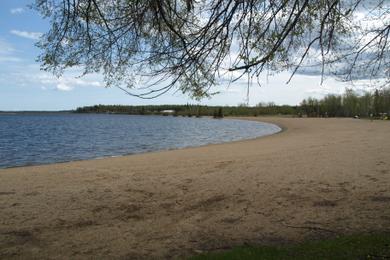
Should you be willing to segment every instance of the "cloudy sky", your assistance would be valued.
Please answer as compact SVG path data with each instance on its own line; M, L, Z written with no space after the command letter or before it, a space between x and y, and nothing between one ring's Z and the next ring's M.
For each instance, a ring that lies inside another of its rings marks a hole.
M56 110L73 109L80 106L99 104L121 104L130 105L153 104L174 104L197 103L212 105L235 105L247 102L247 84L245 79L234 83L229 86L223 85L216 87L221 93L210 99L205 99L199 102L193 100L182 94L172 92L153 100L143 100L129 96L117 88L105 88L100 75L89 75L85 77L79 78L80 72L75 70L66 72L60 79L48 73L41 71L39 65L35 60L40 50L33 45L44 31L48 30L48 21L43 20L36 12L27 7L33 0L0 0L0 110ZM274 102L278 104L288 104L292 105L299 104L302 99L310 96L315 97L321 97L329 93L342 93L346 87L352 87L347 84L328 77L321 86L319 76L296 75L288 86L286 82L290 74L286 72L271 76L262 76L259 80L261 86L254 84L250 87L249 104L254 105L260 102Z

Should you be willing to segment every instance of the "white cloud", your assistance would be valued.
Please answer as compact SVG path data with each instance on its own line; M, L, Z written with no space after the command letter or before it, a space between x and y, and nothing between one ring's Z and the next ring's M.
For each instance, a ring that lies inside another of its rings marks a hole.
M70 86L65 83L61 82L60 83L56 85L56 90L63 91L70 91L74 88Z
M310 76L306 75L296 74L288 86L286 83L290 76L290 72L275 73L269 76L265 72L260 75L258 81L260 85L259 87L255 78L249 88L249 101L247 98L247 94L248 86L247 77L243 77L235 82L231 83L229 89L223 89L227 87L226 81L217 89L221 89L221 94L215 96L210 100L205 100L201 102L202 104L219 105L237 105L237 104L249 102L249 105L255 105L261 102L274 102L277 104L284 104L295 105L300 103L303 99L307 99L308 97L321 98L329 94L342 94L346 88L352 88L356 91L365 90L371 90L366 86L360 86L364 81L356 81L354 85L351 85L351 83L339 81L331 77L326 78L321 86L321 77L314 75Z
M1 56L1 53L0 56L0 63L5 62L19 62L23 60L19 58L18 57L8 56Z
M24 12L24 9L20 7L16 8L14 8L10 10L10 13L13 14L20 14Z
M34 32L22 31L16 30L12 30L9 32L20 37L28 38L29 39L38 40L42 35L42 33L40 32Z
M59 91L70 91L74 89L75 87L80 86L85 86L100 87L104 85L98 81L77 78L70 76L63 76L59 78L56 78L50 75L45 74L45 77L43 77L41 82L44 84L50 84L54 83L56 84L55 89Z
M318 76L308 76L297 74L288 86L286 82L291 73L285 72L266 77L266 72L259 77L260 88L256 83L255 79L249 90L249 100L247 100L247 89L248 85L245 77L230 84L230 86L224 82L220 85L213 88L213 91L220 91L221 93L210 98L202 100L199 104L218 105L235 105L249 101L249 105L255 105L261 102L274 102L278 104L288 104L293 105L298 104L305 98L312 97L321 98L327 94L334 93L342 93L346 87L354 87L349 84L338 81L330 77L326 79L324 83L320 86L321 78ZM96 73L82 77L78 77L82 72L81 68L76 68L69 70L62 76L58 78L54 76L50 73L39 70L39 65L35 63L15 63L6 65L8 71L0 72L0 86L9 84L9 82L18 87L31 87L40 91L75 92L75 95L83 95L87 90L93 93L103 93L98 90L104 88L103 76ZM175 97L168 94L163 97L155 100L156 103L194 103L186 95L178 94ZM138 99L129 97L120 91L118 95L114 97L126 103L127 98L136 104L150 104ZM98 96L93 102L107 102L116 103L115 99L105 99L105 96ZM108 96L113 95L119 92L114 87L106 92ZM363 83L363 81L359 81L355 83ZM356 86L353 89L361 89Z
M1 39L0 40L0 55L3 54L9 54L15 51L15 49L7 42Z
M29 83L33 82L38 85L40 85L42 90L47 90L70 91L78 87L103 87L104 85L100 80L99 75L89 75L83 78L79 78L75 75L80 73L69 74L69 73L58 78L53 75L49 73L45 72L34 73L33 71L39 69L34 65L31 72L24 72L24 75L26 75L22 81L25 81Z
M94 88L102 88L105 86L103 82L103 77L97 73L86 75L80 78L79 76L82 74L82 70L74 70L65 72L61 77L57 77L50 73L40 70L40 65L36 63L32 63L18 62L20 63L7 64L7 66L0 66L4 68L4 70L0 70L0 86L11 81L13 85L23 87L30 86L34 88L39 88L40 90L53 91L71 91L80 88L87 88L92 90ZM2 59L0 54L0 63Z
M14 56L15 50L9 43L1 39L0 40L0 63L7 62L18 62L22 60L21 58Z

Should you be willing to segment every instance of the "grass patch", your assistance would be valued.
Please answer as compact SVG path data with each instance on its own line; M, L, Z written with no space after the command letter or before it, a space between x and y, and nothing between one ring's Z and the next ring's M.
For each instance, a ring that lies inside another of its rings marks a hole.
M284 246L252 246L238 247L227 251L219 252L212 252L198 255L191 258L192 260L215 259L301 259L375 259L390 259L390 234L366 234L362 235L341 236L337 238L317 241L310 241L294 245Z

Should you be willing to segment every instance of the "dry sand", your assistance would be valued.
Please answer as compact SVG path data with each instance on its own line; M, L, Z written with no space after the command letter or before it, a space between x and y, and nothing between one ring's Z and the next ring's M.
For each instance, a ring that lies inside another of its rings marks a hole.
M122 157L0 170L0 258L57 258L61 259L88 258L158 258L183 257L207 250L221 249L246 243L253 244L285 243L350 233L378 231L390 231L390 122L346 119L259 118L251 119L276 123L286 128L285 132L252 140L171 151L167 151Z

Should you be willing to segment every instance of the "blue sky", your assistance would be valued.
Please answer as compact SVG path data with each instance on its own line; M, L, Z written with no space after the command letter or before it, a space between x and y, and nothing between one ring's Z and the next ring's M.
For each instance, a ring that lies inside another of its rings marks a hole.
M99 104L119 104L130 105L153 104L174 104L197 103L212 105L235 105L246 102L247 84L245 80L236 82L229 87L222 85L215 87L222 92L210 99L205 99L199 102L192 100L185 95L172 92L153 100L143 100L129 96L117 88L105 88L100 75L91 75L78 79L79 72L75 70L68 71L61 78L57 78L49 73L40 70L39 65L35 60L40 51L34 44L42 33L48 30L48 21L43 20L40 15L27 7L33 0L0 0L0 110L56 110L73 109L80 106ZM274 102L278 104L287 104L294 105L299 103L302 99L310 96L321 97L329 93L341 93L349 85L328 77L321 86L319 76L296 75L288 86L285 83L290 75L287 71L273 76L262 75L260 79L261 87L256 84L250 87L249 105L254 105L260 102Z

